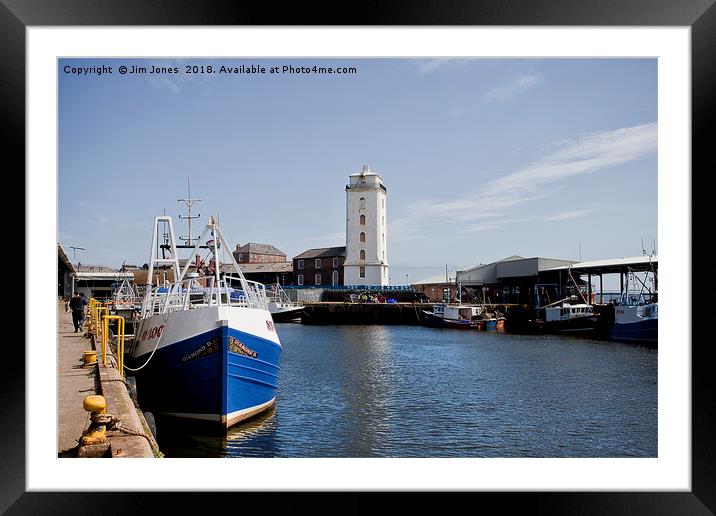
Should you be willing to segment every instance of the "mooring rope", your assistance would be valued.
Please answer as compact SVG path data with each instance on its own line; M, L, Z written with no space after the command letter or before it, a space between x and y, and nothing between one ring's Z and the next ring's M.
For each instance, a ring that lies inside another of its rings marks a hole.
M110 414L91 413L90 420L97 425L105 425L108 430L117 431L130 435L143 437L148 441L150 448L154 448L152 441L146 434L144 431L138 431L123 425L118 417Z

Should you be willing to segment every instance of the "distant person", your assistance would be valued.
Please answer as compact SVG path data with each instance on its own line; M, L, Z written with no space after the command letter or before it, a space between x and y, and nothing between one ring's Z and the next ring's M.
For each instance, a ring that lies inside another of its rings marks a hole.
M87 301L84 296L76 292L69 302L69 306L72 312L72 316L74 327L74 331L76 334L79 330L84 320L84 309L87 303Z

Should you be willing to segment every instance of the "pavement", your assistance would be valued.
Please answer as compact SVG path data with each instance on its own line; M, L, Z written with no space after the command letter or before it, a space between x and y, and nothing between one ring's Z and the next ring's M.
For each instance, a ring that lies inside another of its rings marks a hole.
M58 310L58 457L92 457L109 456L113 458L146 457L156 457L162 455L141 411L136 407L128 392L111 349L108 348L107 367L101 365L102 359L100 351L97 358L97 365L87 368L82 367L83 352L94 349L91 340L83 337L83 333L74 333L71 313L67 313L64 308L64 302L59 302ZM84 446L80 449L76 449L83 432L90 424L89 413L84 410L83 401L86 396L94 394L104 395L106 401L108 414L118 417L125 431L107 429L107 442L102 445Z
M92 349L91 341L82 337L83 333L75 333L72 321L72 314L65 311L64 302L59 302L58 307L58 442L58 456L64 456L77 445L82 433L89 424L89 414L84 409L82 403L85 396L95 393L94 370L82 367L83 352Z

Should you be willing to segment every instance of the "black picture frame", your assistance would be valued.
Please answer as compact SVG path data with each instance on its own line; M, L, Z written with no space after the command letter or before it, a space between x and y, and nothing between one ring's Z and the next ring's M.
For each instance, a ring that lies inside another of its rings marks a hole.
M601 0L459 1L444 4L426 0L407 2L371 2L356 4L349 18L345 10L305 3L288 4L277 9L273 4L223 1L137 0L0 0L0 100L6 152L16 158L17 170L25 169L25 29L30 26L185 25L432 25L458 26L482 25L510 26L533 25L568 26L686 26L691 28L692 58L692 170L702 169L702 174L715 170L708 127L713 125L716 72L716 7L713 0L622 0L617 2ZM716 467L715 388L706 338L701 347L692 345L692 490L688 492L585 492L471 493L469 504L490 502L498 504L500 512L517 508L537 513L562 514L713 514L716 510ZM19 345L5 347L4 362L14 366L3 368L0 400L3 416L0 462L0 510L12 514L72 513L81 514L145 512L161 498L162 511L187 513L206 512L207 498L189 493L93 493L92 480L88 478L85 492L26 492L25 485L25 350ZM366 512L375 508L374 494L349 493L335 512ZM295 510L309 500L302 496L285 496L271 495L271 513L280 510L282 504ZM212 493L210 507L221 508L234 493ZM242 510L262 507L259 499L247 504L244 496ZM685 331L684 342L674 344L691 345L691 334ZM422 503L424 493L413 493L412 500ZM460 504L460 496L451 499L451 504ZM692 321L694 331L699 325L697 319ZM692 171L684 171L685 179Z

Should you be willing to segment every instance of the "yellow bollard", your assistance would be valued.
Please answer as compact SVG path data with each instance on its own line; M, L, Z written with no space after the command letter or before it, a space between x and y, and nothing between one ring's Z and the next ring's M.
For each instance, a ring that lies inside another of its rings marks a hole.
M87 429L83 433L81 440L81 445L103 444L106 440L106 426L92 421ZM106 402L104 397L100 395L89 395L84 398L83 405L84 409L93 415L98 414L106 414Z
M97 351L91 350L89 351L84 351L83 354L83 367L94 366L97 362Z

